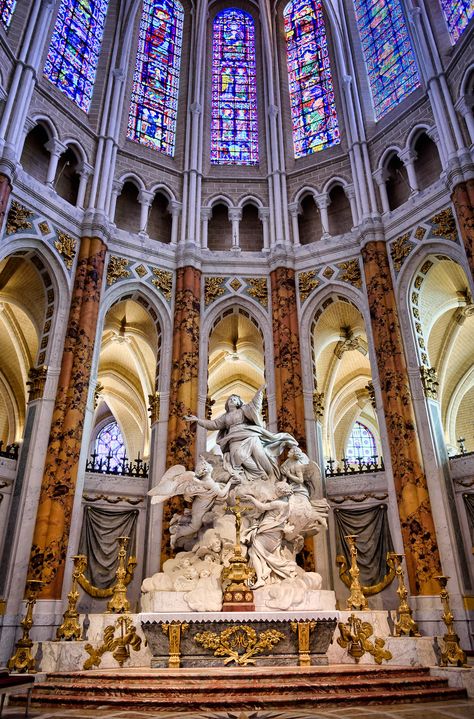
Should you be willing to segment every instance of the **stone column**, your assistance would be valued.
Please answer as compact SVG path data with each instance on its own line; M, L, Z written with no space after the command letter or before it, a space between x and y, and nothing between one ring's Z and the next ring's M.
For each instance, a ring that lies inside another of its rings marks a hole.
M474 102L474 98L472 94L461 97L455 104L455 109L462 115L469 133L471 143L474 144L474 114L472 109Z
M474 179L469 179L456 185L453 190L451 197L455 210L459 226L460 231L473 280L474 282Z
M323 232L322 239L330 237L329 229L328 208L330 204L330 199L327 193L322 194L314 196L315 201L321 215L321 223Z
M415 171L414 163L417 158L417 153L410 149L406 149L399 154L399 158L403 163L407 171L408 182L410 186L411 194L415 194L419 191L417 179Z
M300 214L300 210L299 203L295 202L289 204L288 207L291 219L293 239L294 246L300 246L299 230L298 219L298 215Z
M104 242L96 237L83 237L81 241L56 396L30 558L29 577L42 579L45 583L40 595L42 599L61 599L61 593L78 469L89 385L106 249Z
M212 208L208 207L202 207L201 210L201 248L205 250L208 246L208 225L210 220L212 216Z
M239 238L239 225L242 218L242 208L229 208L228 213L229 219L232 224L232 242L231 249L234 251L240 251Z
M396 495L409 580L412 595L437 595L440 587L434 577L442 572L434 524L424 469L406 363L398 314L386 246L382 240L374 240L366 244L362 252L374 347L377 363L393 472L393 478Z
M172 200L170 203L170 211L172 216L171 239L171 244L176 246L178 239L178 229L179 219L181 215L182 209L182 203Z
M291 433L304 449L306 445L304 404L296 297L295 273L293 269L281 267L271 272L271 285L273 316L272 318L275 365L275 390L278 431L283 431Z
M91 174L93 170L92 166L85 162L83 162L78 172L80 179L77 198L76 202L76 206L80 208L84 208L85 192L86 194L87 183Z
M390 208L386 186L386 171L384 168L380 168L373 173L373 176L378 187L382 205L382 211L384 214L390 212Z
M110 198L110 203L108 215L111 222L114 223L115 219L116 206L117 200L122 191L124 183L118 181L114 181L112 187Z
M12 186L9 176L1 172L0 173L0 233L2 231L7 208L9 199L12 190Z
M46 184L54 189L56 173L60 156L67 150L66 146L54 137L45 144L45 148L50 152L50 160L47 175Z
M269 224L270 208L260 207L258 209L258 216L262 224L263 234L263 250L270 250L269 233Z
M181 463L189 470L194 469L195 459L196 426L184 421L184 415L197 414L198 404L199 338L200 317L201 270L189 266L177 269L176 280L172 356L166 467ZM164 506L161 560L165 561L171 554L169 543L169 522L174 513L183 510L183 502L181 497L173 497Z
M145 236L148 236L147 228L150 209L153 201L154 195L151 191L141 190L138 195L138 200L140 204L140 224L139 233Z
M353 184L351 184L343 187L344 192L350 204L353 226L353 227L357 227L359 221L357 208L357 204L355 194L355 189Z

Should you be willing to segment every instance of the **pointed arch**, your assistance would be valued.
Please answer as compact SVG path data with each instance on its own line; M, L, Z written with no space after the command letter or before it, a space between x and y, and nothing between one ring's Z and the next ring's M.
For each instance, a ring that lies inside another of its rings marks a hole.
M442 8L452 45L454 45L467 27L474 14L474 6L471 0L440 0Z

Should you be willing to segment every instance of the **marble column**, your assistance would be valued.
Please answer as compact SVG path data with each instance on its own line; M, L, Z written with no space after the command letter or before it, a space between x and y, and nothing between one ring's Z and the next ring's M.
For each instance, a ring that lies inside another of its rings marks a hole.
M472 276L474 282L474 179L470 179L456 185L453 190L451 198L454 206L465 250Z
M104 242L96 237L83 237L81 241L56 396L30 558L29 577L42 579L45 583L40 599L61 599L61 593L72 512L89 387L92 359L97 323L106 249Z
M181 463L189 470L194 468L195 458L196 426L185 421L184 415L197 414L198 404L199 338L200 316L201 273L198 269L189 266L177 269L176 281L170 392L166 467ZM172 556L169 544L169 522L174 513L183 510L183 502L181 497L173 497L164 505L161 562Z
M437 595L440 587L434 577L441 573L441 565L421 451L402 340L401 332L386 246L383 241L371 241L363 248L362 252L374 347L378 368L394 482L411 593L417 595Z
M300 348L297 312L295 274L293 269L281 267L271 272L271 284L273 315L273 335L275 366L275 389L278 431L283 431L291 433L304 449L306 445L305 430L305 421Z
M0 232L2 231L7 208L9 199L12 189L10 178L5 174L0 172Z
M54 137L45 144L46 151L47 149L50 153L50 158L47 175L46 184L53 188L55 187L56 173L60 157L67 150L66 146Z

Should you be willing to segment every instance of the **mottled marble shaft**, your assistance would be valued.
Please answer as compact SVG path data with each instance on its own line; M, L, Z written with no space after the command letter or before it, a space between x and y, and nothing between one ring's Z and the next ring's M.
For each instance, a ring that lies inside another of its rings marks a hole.
M376 355L395 487L410 586L412 594L433 595L437 593L438 583L434 578L440 570L441 565L430 501L416 425L413 403L409 382L395 297L385 242L375 241L367 244L362 251L374 346Z
M38 597L44 599L57 599L61 597L64 570L82 439L97 322L106 248L105 244L98 238L82 237L72 295L61 366L42 483L29 566L29 578L42 578L46 584Z
M455 210L470 269L474 280L474 179L470 179L457 185L454 189L451 197Z
M9 199L12 190L12 186L9 178L4 174L0 172L0 232L3 228L4 220Z

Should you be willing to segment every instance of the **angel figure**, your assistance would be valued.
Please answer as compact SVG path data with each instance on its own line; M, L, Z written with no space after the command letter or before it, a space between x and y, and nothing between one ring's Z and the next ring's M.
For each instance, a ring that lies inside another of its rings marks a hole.
M170 525L171 547L173 548L181 543L184 538L193 536L201 529L205 514L211 510L216 500L226 498L233 482L232 478L223 486L214 481L212 477L212 466L201 456L194 472L188 471L181 465L174 466L167 470L156 487L149 491L148 495L152 497L151 503L161 503L176 495L183 495L189 498L193 497L192 507L183 514L173 519Z

